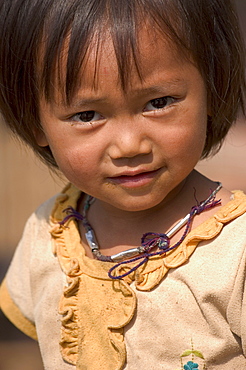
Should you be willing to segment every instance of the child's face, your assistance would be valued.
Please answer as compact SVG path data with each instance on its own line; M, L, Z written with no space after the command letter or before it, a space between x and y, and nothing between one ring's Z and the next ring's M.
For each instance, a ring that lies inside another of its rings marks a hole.
M38 144L42 146L49 145L60 169L70 181L83 191L119 209L132 211L145 210L155 206L171 196L192 170L200 158L205 143L207 115L207 94L204 82L197 68L180 53L176 51L175 45L163 41L163 37L155 37L152 32L143 31L141 35L140 48L141 53L140 57L142 80L138 75L136 68L132 67L129 85L125 94L122 90L118 76L117 65L110 37L105 41L98 56L99 64L97 71L96 87L94 83L95 55L92 50L82 78L81 86L69 107L59 102L50 104L41 100L40 113L44 134L39 134L37 138Z

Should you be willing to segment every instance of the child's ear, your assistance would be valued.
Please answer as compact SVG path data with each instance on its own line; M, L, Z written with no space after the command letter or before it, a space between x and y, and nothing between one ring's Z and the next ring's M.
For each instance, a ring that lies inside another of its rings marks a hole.
M49 144L47 140L46 136L42 129L39 128L35 128L34 130L34 134L36 142L40 147L44 147L49 146Z

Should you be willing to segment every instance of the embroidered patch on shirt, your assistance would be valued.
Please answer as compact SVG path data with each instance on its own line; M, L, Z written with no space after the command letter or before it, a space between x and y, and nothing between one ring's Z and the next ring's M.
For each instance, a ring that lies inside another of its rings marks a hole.
M181 370L205 370L207 369L204 357L201 351L194 349L194 346L192 340L191 341L191 349L185 350L180 356ZM184 357L189 357L188 356L192 358L185 364L183 362ZM198 361L199 358L199 363L195 361Z

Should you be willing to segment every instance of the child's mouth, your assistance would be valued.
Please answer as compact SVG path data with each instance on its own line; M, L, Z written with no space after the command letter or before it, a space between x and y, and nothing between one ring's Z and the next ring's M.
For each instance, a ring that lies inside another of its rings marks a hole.
M161 169L156 169L158 170L148 171L144 171L139 173L133 174L135 173L128 173L109 178L111 183L114 183L129 188L133 188L142 186L147 185L159 174L160 170Z

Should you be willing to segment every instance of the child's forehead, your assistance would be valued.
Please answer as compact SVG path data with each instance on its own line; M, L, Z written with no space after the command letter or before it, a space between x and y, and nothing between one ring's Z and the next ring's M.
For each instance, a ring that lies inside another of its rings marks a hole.
M56 106L68 106L72 107L87 106L108 101L109 95L112 99L110 92L115 91L115 94L123 93L127 100L147 99L151 96L164 95L178 90L183 91L189 83L187 76L184 71L198 70L191 62L180 53L170 40L159 38L154 39L146 28L139 44L140 48L137 67L132 60L130 65L128 65L128 71L127 82L124 90L122 87L117 59L112 39L110 37L104 40L99 49L94 45L88 53L88 58L82 67L77 79L77 87L72 95L70 100L66 102L64 91L65 81L65 77L61 76L60 83L55 90L54 101ZM66 66L64 66L64 75L66 75Z
M139 29L134 50L130 48L125 56L126 60L126 67L128 70L129 74L134 73L136 68L140 70L153 61L157 55L168 60L169 55L164 51L172 49L172 54L176 54L180 58L184 57L183 52L177 48L176 44L166 35L157 31L157 30L145 24L145 25ZM112 63L118 69L120 68L118 51L116 47L109 29L105 29L105 34L103 38L95 38L91 43L84 58L84 62L81 66L81 74L88 73L88 69L95 74L100 70L100 73L107 73L112 72ZM64 55L67 55L67 48ZM104 68L101 68L102 64Z
M144 80L156 65L160 66L159 60L163 60L163 68L166 68L170 63L171 65L176 57L176 63L180 63L181 69L183 61L187 62L187 56L175 43L168 35L154 27L149 23L145 21L138 30L136 42L134 50L128 50L128 55L125 55L124 78L124 82L125 86L122 86L122 72L118 54L111 32L110 27L104 28L103 37L101 33L95 33L83 57L76 77L76 81L69 81L75 85L74 94L82 84L86 89L97 89L101 79L108 75L114 75L117 80L118 86L126 89L132 86L137 81ZM56 90L60 94L63 90L65 96L65 88L68 71L68 65L70 34L64 39L64 43L57 61L55 77L51 84L55 84Z

